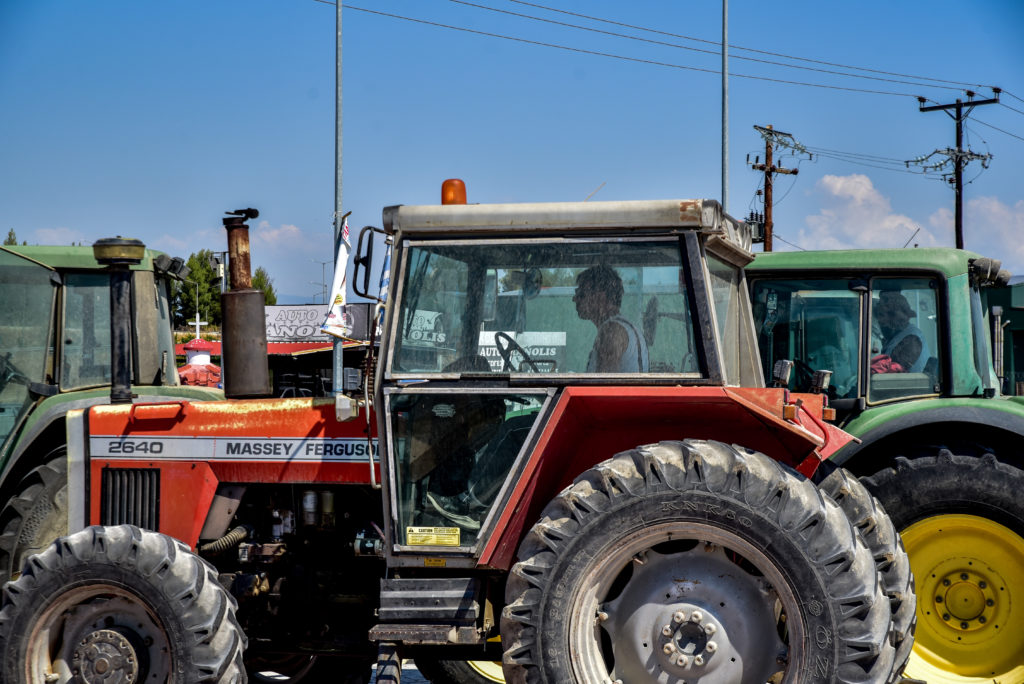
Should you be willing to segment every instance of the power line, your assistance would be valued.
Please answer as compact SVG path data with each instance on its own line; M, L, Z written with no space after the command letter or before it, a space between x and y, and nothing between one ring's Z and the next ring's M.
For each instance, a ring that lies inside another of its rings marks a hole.
M781 237L777 234L774 234L774 238L801 251L809 251L804 248L792 242L790 242L785 239Z
M1002 92L1007 95L1023 103L1024 103L1024 99L1023 99L1012 93L1004 89Z
M1024 114L1024 111L1015 108L1005 104L1006 103L1000 102L999 103L1000 105L1015 112L1020 114Z
M986 85L920 76L841 64L827 61L788 55L781 53L738 46L730 44L729 48L800 61L887 75L920 80L927 80L970 87L991 88ZM550 7L522 0L508 0L510 2L595 21L691 41L714 45L721 47L721 43L716 41L662 31L568 11Z
M449 0L449 2L493 12L574 29L651 44L717 56L721 55L721 50L702 49L663 41L656 40L553 20L462 0ZM770 65L840 76L931 88L938 88L958 91L963 89L955 86L938 85L859 74L854 74L827 69L799 65L738 55L734 55L735 59ZM712 44L721 45L710 41L706 41ZM593 19L599 21L607 20Z
M1000 132L1004 134L1022 141L1024 141L1024 137L1019 136L987 123L978 119L974 118L973 121L980 124L988 127Z
M630 62L719 75L721 71L717 69L704 68L633 57L516 37L457 26L349 5L343 8L365 13L483 36L577 53L610 58ZM729 77L769 82L850 92L905 97L919 97L909 93L868 89L798 81L730 72ZM335 5L334 0L313 0L324 4Z

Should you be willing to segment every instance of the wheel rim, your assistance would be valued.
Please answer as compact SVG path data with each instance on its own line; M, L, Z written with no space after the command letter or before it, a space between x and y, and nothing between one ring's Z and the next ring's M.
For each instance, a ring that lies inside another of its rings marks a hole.
M918 600L918 622L914 647L905 673L909 676L927 680L930 684L957 684L974 682L1019 681L1024 677L1024 665L1020 665L1020 655L1024 649L1024 539L1004 526L985 518L967 515L938 515L915 523L901 533L915 577Z
M469 661L468 664L473 671L488 681L499 683L503 683L505 681L501 662L497 661Z
M80 673L89 681L144 681L151 675L170 672L171 643L159 619L136 595L118 586L103 584L91 584L73 588L59 594L32 625L27 639L26 682L33 684L54 681L69 681L74 673Z
M796 600L777 567L765 556L742 538L710 525L667 523L639 530L618 547L593 556L571 608L569 652L580 655L572 660L578 681L658 681L668 679L762 684L766 681L795 681L797 668L786 666L788 662L799 663L803 653L792 653L786 642L796 650L805 642ZM780 636L783 620L788 630L786 641Z

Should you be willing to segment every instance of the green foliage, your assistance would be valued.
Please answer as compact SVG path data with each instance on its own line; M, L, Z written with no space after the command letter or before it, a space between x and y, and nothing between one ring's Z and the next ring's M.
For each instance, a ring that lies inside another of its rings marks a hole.
M197 290L198 292L198 308L200 319L212 325L220 325L222 320L220 296L220 284L211 262L213 254L211 250L202 250L189 256L187 264L191 271L187 281L183 283L173 282L172 293L172 307L176 327L183 327L195 321L197 306Z
M4 242L4 246L14 246L18 245L18 241L15 230L12 228L8 231L8 235Z
M175 327L180 329L194 324L196 313L197 289L198 282L198 305L200 320L209 324L204 330L218 328L222 323L221 303L220 299L221 287L215 268L212 251L205 249L191 255L186 262L191 271L185 283L172 283L172 309L174 313ZM252 278L252 288L264 291L266 305L276 305L277 298L272 279L263 267L258 267Z
M273 284L273 280L261 265L256 270L252 278L252 288L264 291L265 298L265 304L269 306L276 305L277 301L276 293Z

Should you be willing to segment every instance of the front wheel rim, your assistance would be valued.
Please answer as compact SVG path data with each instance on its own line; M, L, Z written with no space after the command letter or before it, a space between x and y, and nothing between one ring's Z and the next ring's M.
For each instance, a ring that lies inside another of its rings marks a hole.
M742 538L717 527L696 523L664 523L639 530L614 549L601 550L581 579L569 618L569 650L578 656L573 663L579 681L640 681L664 676L681 680L707 677L709 681L762 682L767 680L793 682L804 638L797 600L778 569L764 554ZM701 567L699 581L680 581L679 577L693 576L694 565ZM786 633L779 629L781 615L785 615Z
M915 523L901 533L916 581L918 623L914 647L905 674L936 684L962 684L1001 681L1020 681L1024 676L1024 666L1019 663L1024 647L1024 539L1005 526L983 517L967 515L937 515Z
M74 673L92 673L101 679L121 673L125 680L145 681L153 673L170 673L171 649L170 639L161 621L150 608L133 593L119 586L102 583L74 587L59 594L32 624L28 634L25 665L26 682L34 684L52 681L66 681Z

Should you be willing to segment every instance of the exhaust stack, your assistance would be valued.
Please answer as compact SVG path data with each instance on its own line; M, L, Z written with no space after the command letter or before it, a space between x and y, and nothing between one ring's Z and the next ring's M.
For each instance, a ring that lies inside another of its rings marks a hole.
M250 256L249 227L245 221L257 218L260 212L250 208L226 213L223 223L227 233L231 289L221 295L223 322L222 345L222 358L225 396L229 398L253 398L270 396L271 388L269 375L263 291L252 289Z
M131 276L130 267L141 262L145 253L145 245L139 240L119 237L100 239L93 244L93 254L98 263L107 267L110 274L111 385L110 400L112 404L131 403L132 399L131 385L132 373L131 339L132 333L131 296Z

